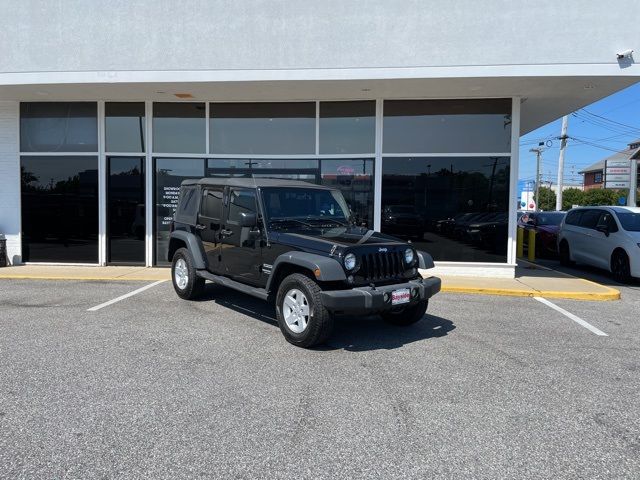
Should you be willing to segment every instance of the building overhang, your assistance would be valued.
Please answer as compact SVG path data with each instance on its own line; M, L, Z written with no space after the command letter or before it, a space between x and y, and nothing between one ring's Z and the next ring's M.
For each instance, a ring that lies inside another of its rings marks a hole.
M640 80L640 67L634 64L622 69L618 64L573 66L561 65L535 66L437 67L407 68L289 70L151 71L55 72L0 73L0 100L37 101L111 100L192 101L268 101L426 98L481 98L518 97L522 98L521 119L521 133L524 134L540 126L634 84ZM175 94L190 94L187 98L178 98Z

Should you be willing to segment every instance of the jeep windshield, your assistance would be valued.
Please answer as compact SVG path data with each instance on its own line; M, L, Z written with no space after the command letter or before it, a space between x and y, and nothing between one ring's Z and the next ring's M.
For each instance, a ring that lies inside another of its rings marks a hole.
M294 187L279 187L275 188L263 188L262 193L266 222L270 228L279 229L298 229L348 227L351 223L349 209L341 193L337 190L309 189Z

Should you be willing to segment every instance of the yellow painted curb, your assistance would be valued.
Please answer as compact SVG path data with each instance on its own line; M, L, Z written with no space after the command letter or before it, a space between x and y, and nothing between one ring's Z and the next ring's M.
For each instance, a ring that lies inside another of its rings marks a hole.
M621 296L619 291L608 287L600 286L608 291L602 293L590 292L547 291L541 291L514 289L482 288L447 286L442 286L441 291L447 293L473 294L484 295L504 296L525 297L540 297L592 301L610 301L619 300Z

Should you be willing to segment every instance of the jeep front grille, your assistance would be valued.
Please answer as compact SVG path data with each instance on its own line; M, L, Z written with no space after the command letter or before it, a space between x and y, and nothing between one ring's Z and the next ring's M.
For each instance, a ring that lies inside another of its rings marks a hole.
M361 258L361 265L357 275L363 277L365 281L380 281L400 277L405 270L403 262L403 253L397 252L383 252L363 254Z

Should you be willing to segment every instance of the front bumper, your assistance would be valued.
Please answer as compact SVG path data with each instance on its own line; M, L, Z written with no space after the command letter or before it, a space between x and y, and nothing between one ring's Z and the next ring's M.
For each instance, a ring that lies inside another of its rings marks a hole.
M375 287L366 286L345 290L323 291L321 297L323 305L332 312L337 313L358 314L375 313L392 308L391 299L391 292L395 290L409 288L411 293L411 301L401 306L410 306L420 301L429 299L441 290L441 280L436 276L423 279L417 279L405 283Z

